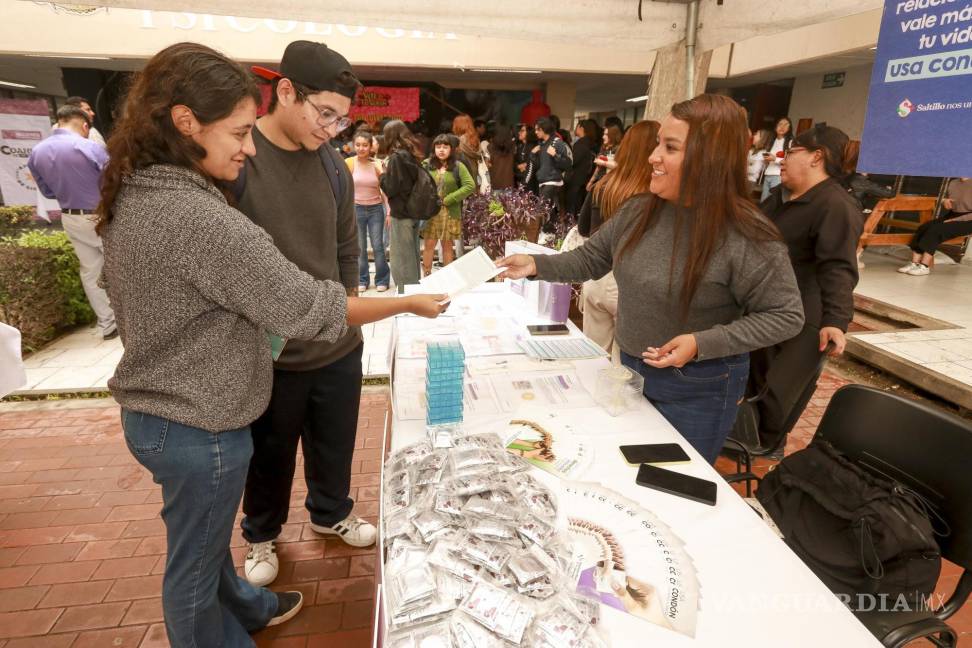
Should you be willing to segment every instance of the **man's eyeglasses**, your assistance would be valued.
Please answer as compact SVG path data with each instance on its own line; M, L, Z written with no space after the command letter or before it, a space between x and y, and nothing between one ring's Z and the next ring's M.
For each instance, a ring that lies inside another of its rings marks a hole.
M786 151L784 157L788 157L792 154L796 152L805 151L811 151L805 147L801 147L792 147Z
M353 123L351 119L343 117L331 109L319 107L303 92L294 87L295 92L305 101L318 113L318 117L317 121L320 126L327 127L336 124L338 132L345 130Z

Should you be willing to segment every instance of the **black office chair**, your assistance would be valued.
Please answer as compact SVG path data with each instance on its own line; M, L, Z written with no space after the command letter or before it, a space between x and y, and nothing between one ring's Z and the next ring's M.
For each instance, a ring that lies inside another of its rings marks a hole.
M944 622L962 607L972 592L972 474L968 466L972 454L972 422L921 403L897 395L861 385L847 385L836 392L824 414L813 441L826 440L858 466L901 484L917 493L930 505L933 524L944 524L947 531L936 537L943 557L964 569L954 593L939 609L924 611L855 613L860 621L889 648L899 648L914 640L923 638L942 648L957 646L956 632Z

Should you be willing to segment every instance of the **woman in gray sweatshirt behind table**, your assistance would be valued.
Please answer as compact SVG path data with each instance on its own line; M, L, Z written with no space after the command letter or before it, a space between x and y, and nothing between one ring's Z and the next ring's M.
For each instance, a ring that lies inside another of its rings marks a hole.
M230 206L215 182L236 180L246 156L255 154L251 134L260 95L250 75L238 64L202 45L183 43L163 49L148 62L127 95L124 112L108 144L110 161L105 171L98 229L104 240L105 262L103 275L125 349L109 388L121 406L124 435L130 451L162 487L167 556L162 591L162 608L169 641L172 648L214 646L254 646L248 633L292 618L302 605L300 592L277 593L254 587L236 574L229 547L253 446L249 425L266 407L271 394L272 362L268 332L284 338L335 340L348 328L407 311L433 318L441 312L443 295L384 299L348 298L342 284L314 279L283 257L265 231ZM316 111L307 104L307 119L317 119Z
M508 268L502 276L517 278L532 276L544 280L578 282L600 278L613 269L619 292L617 336L623 363L645 377L644 395L709 462L715 461L733 424L748 379L748 352L790 338L800 331L804 320L801 299L787 252L777 229L762 216L747 196L746 157L748 134L744 109L726 96L702 95L674 105L659 131L658 144L649 160L654 170L649 193L630 198L584 246L567 253L550 256L513 255L496 262Z

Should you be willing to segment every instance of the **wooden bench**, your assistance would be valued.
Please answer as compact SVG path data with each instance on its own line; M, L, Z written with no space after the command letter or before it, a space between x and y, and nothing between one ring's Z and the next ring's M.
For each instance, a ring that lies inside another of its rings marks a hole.
M936 197L898 195L893 198L880 200L867 219L858 246L858 256L867 247L873 245L908 245L920 225L933 220L937 201ZM964 254L968 236L964 236L945 241L939 249L958 263ZM920 218L917 222L894 218L894 213L903 211L918 212ZM904 233L876 233L878 226L885 226L908 230Z

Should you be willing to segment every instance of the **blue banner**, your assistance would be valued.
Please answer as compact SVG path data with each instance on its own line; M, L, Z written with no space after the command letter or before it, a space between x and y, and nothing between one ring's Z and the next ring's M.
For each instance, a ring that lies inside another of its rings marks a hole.
M885 0L875 64L873 69L858 169L865 172L895 175L972 177L972 0Z

